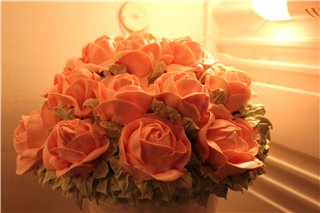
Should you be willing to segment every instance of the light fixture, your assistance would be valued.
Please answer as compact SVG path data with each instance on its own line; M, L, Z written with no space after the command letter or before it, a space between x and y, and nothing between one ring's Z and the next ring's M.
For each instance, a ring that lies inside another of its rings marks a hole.
M272 20L272 21L276 20L280 21L281 20L289 20L292 18L291 17L288 10L288 4L287 0L253 0L253 6L257 13L262 17L267 20Z
M303 19L307 18L316 19L320 18L320 1L306 1L298 0L300 1L280 0L252 0L253 7L258 14L262 17L267 20L274 20L278 21L283 20L287 20L299 18L303 18Z

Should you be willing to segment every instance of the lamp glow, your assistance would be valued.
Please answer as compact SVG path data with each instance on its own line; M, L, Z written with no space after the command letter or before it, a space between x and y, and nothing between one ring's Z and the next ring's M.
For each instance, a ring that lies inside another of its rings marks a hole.
M287 0L253 0L253 6L258 14L262 17L267 20L289 20L292 18L291 17L288 10Z

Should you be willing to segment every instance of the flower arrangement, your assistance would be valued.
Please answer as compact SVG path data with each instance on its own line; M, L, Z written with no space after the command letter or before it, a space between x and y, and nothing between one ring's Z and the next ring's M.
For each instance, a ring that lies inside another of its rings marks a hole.
M32 171L37 175L41 184L47 184L67 197L73 197L80 206L85 198L99 202L108 202L134 204L147 203L155 205L169 205L173 203L182 203L193 199L205 207L210 194L226 198L228 190L242 191L259 175L264 173L264 162L269 148L271 122L264 116L265 110L262 104L251 104L250 76L244 72L217 62L203 46L187 37L171 40L164 38L158 39L150 34L122 36L112 38L103 36L83 48L81 58L73 58L68 61L63 71L54 77L54 85L43 94L44 102L42 106L21 119L14 133L13 145L17 154L16 163L16 173L20 175Z

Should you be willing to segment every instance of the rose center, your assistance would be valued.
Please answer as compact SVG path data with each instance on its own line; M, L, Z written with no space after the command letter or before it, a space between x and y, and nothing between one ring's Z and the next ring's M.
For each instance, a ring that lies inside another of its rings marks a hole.
M75 136L75 132L69 127L62 127L59 132L63 142L65 143L63 144L67 144L71 141L72 141Z
M152 130L148 135L147 139L149 142L156 143L159 139L161 137L162 133L160 130Z

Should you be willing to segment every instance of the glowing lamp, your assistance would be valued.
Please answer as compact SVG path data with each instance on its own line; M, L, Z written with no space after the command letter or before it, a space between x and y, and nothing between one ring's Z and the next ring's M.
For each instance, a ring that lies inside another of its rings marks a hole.
M287 0L253 0L253 6L257 13L262 17L267 20L290 20L291 18L290 13L289 15Z

